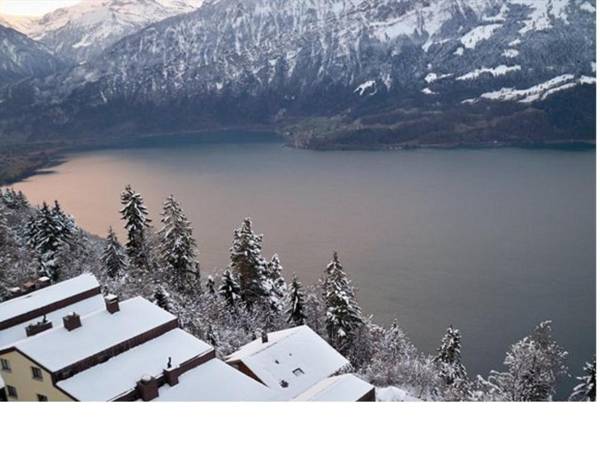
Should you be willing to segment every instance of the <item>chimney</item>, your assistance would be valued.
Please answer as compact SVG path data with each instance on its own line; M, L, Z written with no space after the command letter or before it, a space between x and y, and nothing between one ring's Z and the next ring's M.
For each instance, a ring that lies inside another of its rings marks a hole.
M48 321L45 315L42 320L36 323L28 325L25 329L27 337L30 337L52 328L53 327L52 322Z
M119 311L120 311L119 302L119 300L117 296L112 294L110 294L105 297L105 303L107 311L111 314L113 314Z
M23 293L22 289L19 287L14 287L9 289L9 293L10 295L9 299L15 298L21 296Z
M261 339L262 343L267 343L268 341L268 333L266 331L262 330L261 333Z
M159 394L158 389L158 381L156 378L146 375L141 380L137 382L137 390L140 397L143 401L150 401L158 397Z
M177 373L177 369L166 369L162 371L165 378L165 380L169 386L174 386L178 384L179 382L179 374Z
M24 294L27 294L32 292L36 290L36 284L34 281L30 281L25 283L24 282L22 290Z
M75 313L71 314L63 317L63 323L65 328L69 331L71 331L80 327L81 327L81 320L79 315Z
M38 278L36 282L36 289L41 289L50 286L51 282L50 278L45 276Z

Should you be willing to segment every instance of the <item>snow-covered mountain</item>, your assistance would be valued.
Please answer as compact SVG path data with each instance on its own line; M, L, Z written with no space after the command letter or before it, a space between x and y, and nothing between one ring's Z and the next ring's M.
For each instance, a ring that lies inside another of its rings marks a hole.
M44 46L32 40L23 34L13 29L0 25L0 87L30 77L42 77L55 72L65 65L62 62L47 51Z
M22 33L27 35L33 28L37 26L39 18L26 16L0 15L0 25L5 27L12 28Z
M98 124L124 133L238 125L259 125L285 129L297 145L317 146L512 141L532 141L594 138L595 42L595 0L284 0L212 0L193 12L158 22L118 42L93 61L12 93L3 100L16 105L20 95L34 96L37 106L56 121L54 128L90 134Z
M30 27L28 33L32 38L42 42L56 53L80 62L93 57L126 35L133 33L154 22L159 21L171 16L191 11L201 5L204 0L83 0L82 2L70 7L59 9L47 14L40 19L34 27Z

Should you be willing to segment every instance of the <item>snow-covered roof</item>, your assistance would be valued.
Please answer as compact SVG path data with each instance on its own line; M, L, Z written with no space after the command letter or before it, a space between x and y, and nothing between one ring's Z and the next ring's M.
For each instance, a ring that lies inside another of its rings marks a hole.
M176 317L141 297L136 297L120 303L120 311L112 315L105 309L90 314L81 318L82 326L71 331L61 326L35 336L17 342L13 346L51 371L56 371L120 343L173 320Z
M196 356L201 355L213 350L211 346L180 329L175 329L112 358L106 362L95 366L57 383L60 388L80 401L108 401L118 397L134 389L137 382L145 375L158 377L167 366L168 359L171 358L172 367L176 367Z
M104 308L105 306L103 295L96 295L71 305L46 314L46 319L52 323L54 328L63 326L62 319L65 315L75 312L81 316L87 315L93 312ZM5 348L18 341L27 338L25 328L29 325L40 321L43 315L41 315L33 319L0 331L0 349Z
M0 303L0 323L4 321L52 304L76 295L99 287L98 281L92 274L86 273L74 278L37 290L25 295Z
M159 390L159 396L153 401L267 401L278 400L277 394L263 385L235 369L218 359L213 359L203 364L186 372L179 377L179 383L174 386L164 385Z
M362 398L371 391L374 387L368 383L351 374L345 374L328 378L316 384L298 396L293 400L300 401L357 401Z
M245 345L225 359L230 363L241 362L249 369L267 386L278 392L285 399L292 399L312 386L349 365L349 361L340 354L306 325L267 334L269 342L263 343L260 338Z
M382 388L376 388L376 397L377 401L382 402L406 402L421 401L419 398L415 397L404 390L393 386Z

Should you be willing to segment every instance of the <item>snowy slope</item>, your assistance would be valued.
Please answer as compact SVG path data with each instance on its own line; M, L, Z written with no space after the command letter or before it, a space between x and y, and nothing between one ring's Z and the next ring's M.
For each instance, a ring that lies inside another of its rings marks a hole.
M0 15L0 25L13 29L27 35L36 26L39 18L34 17L22 16Z
M452 133L460 119L468 129L479 119L477 139L497 140L505 137L483 132L499 113L515 116L500 125L506 137L531 131L531 126L515 132L513 124L523 123L523 117L515 117L518 108L540 108L535 118L545 125L534 129L543 134L554 120L542 102L553 101L556 109L565 95L580 95L590 89L591 83L570 83L524 104L517 96L504 95L502 103L489 94L507 89L523 91L568 73L583 80L595 77L595 0L432 0L425 2L404 0L217 0L204 3L200 9L153 24L119 41L92 61L11 94L4 102L17 105L22 95L33 96L37 106L52 105L46 114L50 117L59 116L66 129L71 120L89 120L78 128L83 132L94 131L93 119L106 110L114 124L127 123L128 132L157 131L210 126L256 124L275 126L297 123L306 117L335 118L334 143L340 140L339 126L349 133L347 141L356 142L357 134L366 128L382 142L420 142L425 138L444 141L439 129ZM313 125L305 134L296 127L294 144L311 146L316 135ZM565 132L549 127L555 138L573 138L581 127L580 121L570 121L574 128ZM484 103L502 107L501 112L481 107ZM84 45L89 41L79 37L75 44Z
M62 8L47 14L38 21L36 25L29 30L30 37L40 41L56 52L77 61L83 61L94 56L123 37L141 29L150 24L164 19L171 16L191 11L201 5L203 0L85 0L71 7Z

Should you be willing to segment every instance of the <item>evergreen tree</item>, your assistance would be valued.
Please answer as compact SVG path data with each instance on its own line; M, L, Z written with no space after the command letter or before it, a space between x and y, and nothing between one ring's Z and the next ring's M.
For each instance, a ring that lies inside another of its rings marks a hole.
M212 325L209 323L205 338L208 343L213 347L217 347L218 343L217 337L216 334L213 329Z
M19 190L16 194L15 198L16 202L18 208L25 208L29 207L29 202L28 200L23 192Z
M196 258L196 243L192 235L192 230L191 225L178 203L171 194L164 203L161 221L164 227L159 231L160 243L160 255L162 260L166 265L176 286L180 289L187 287L198 279L200 275Z
M171 312L170 296L167 292L162 286L158 286L155 290L153 295L154 299L154 303L161 308L168 312Z
M55 199L54 206L52 209L52 216L56 227L61 237L61 241L71 246L75 245L77 231L78 231L73 218L65 213L60 206L60 204Z
M123 207L120 211L122 218L125 222L125 228L127 231L128 237L126 245L127 254L132 262L140 267L147 264L146 245L146 239L145 234L146 230L150 225L151 221L148 217L148 212L144 204L142 196L134 191L129 184L121 194L121 203Z
M232 248L230 250L231 262L231 266L239 281L240 289L242 298L248 309L251 309L257 303L261 304L267 299L269 292L267 277L267 265L262 255L262 235L255 234L252 229L252 223L250 219L246 218L240 227L234 231L234 236Z
M241 293L239 285L235 279L231 271L227 269L223 274L220 287L219 288L219 293L222 298L225 302L229 310L232 311L236 311L241 300Z
M541 323L536 327L531 335L524 338L512 346L505 359L504 363L507 368L507 372L499 372L493 371L484 385L495 398L508 401L547 401L552 399L556 389L557 380L568 372L565 363L567 354L552 337L551 321L546 321Z
M101 258L107 275L111 278L116 278L125 270L126 266L124 253L116 235L111 227L109 227L108 234Z
M267 277L270 288L270 306L275 310L280 310L287 294L287 285L282 275L283 271L278 255L274 254L267 266Z
M8 225L8 222L6 209L2 203L0 203L0 246L4 245L8 242L10 234L10 229Z
M584 374L576 379L581 382L575 386L569 400L576 401L596 401L596 359L594 355L592 362L586 362L583 368Z
M447 386L464 382L467 377L466 370L461 360L461 356L462 338L459 330L450 325L442 339L437 355L434 359L438 367L440 377L445 385Z
M207 278L206 285L206 290L208 294L214 297L216 294L216 287L215 282L213 277L209 275Z
M322 285L322 295L327 307L326 318L326 327L329 338L332 344L340 350L344 348L352 340L352 335L364 322L362 317L361 310L355 299L354 290L350 281L345 273L339 260L337 252L334 252L333 259L328 265L325 271L325 275Z
M305 312L306 304L305 295L302 284L299 281L296 275L294 274L292 279L291 288L288 297L288 303L289 307L287 313L287 317L288 323L298 326L305 324L307 317Z

